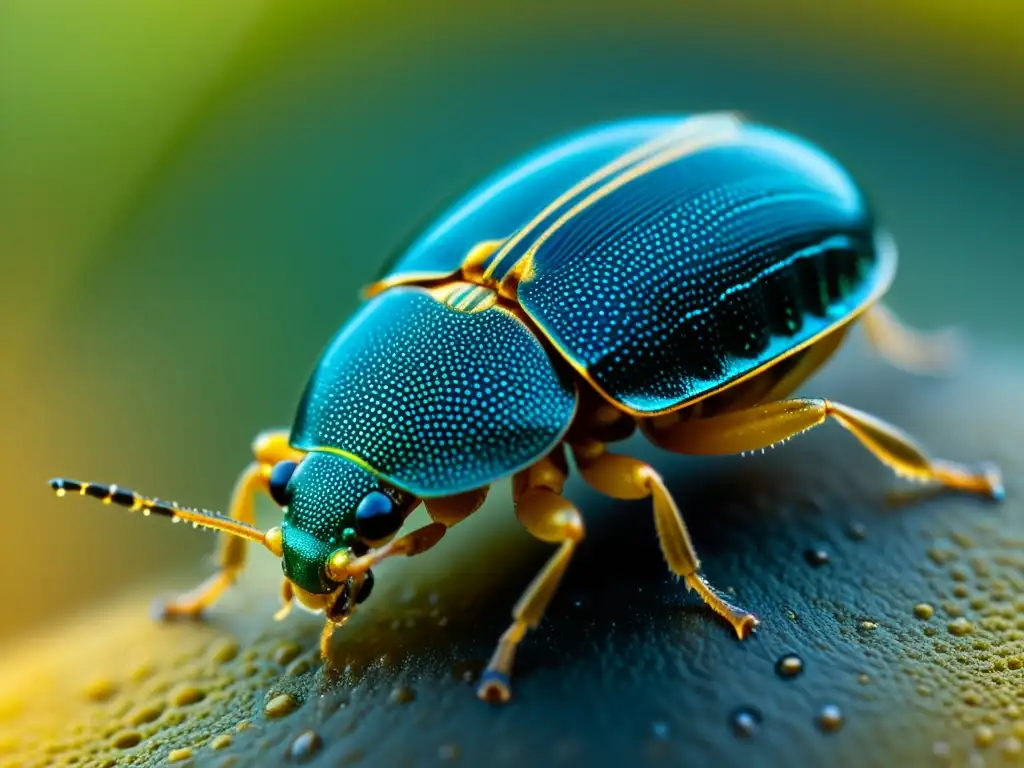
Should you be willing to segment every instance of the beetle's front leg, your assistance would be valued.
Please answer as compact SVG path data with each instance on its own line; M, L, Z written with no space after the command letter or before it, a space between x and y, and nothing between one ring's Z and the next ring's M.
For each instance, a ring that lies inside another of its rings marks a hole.
M346 551L342 551L333 556L328 565L328 574L339 583L347 578L360 576L384 560L396 556L414 556L429 550L439 542L449 528L463 520L479 508L487 497L487 487L452 496L428 499L424 501L431 523L393 540L357 558L351 559Z
M773 402L712 417L659 426L654 422L644 426L645 433L658 447L688 455L726 455L766 448L822 424L830 417L850 432L877 458L901 476L995 499L1002 499L1003 489L999 469L990 464L978 471L953 462L932 458L905 433L875 417L850 407L824 399L791 399Z
M953 368L961 355L964 343L961 335L953 328L946 328L930 334L923 333L904 325L894 312L882 303L876 303L864 312L861 323L868 340L877 353L894 366L911 373L929 375L943 373Z
M662 552L671 570L684 579L688 589L693 589L712 610L729 622L740 639L746 638L759 624L758 619L751 613L733 604L709 583L700 572L700 563L682 516L659 474L647 464L634 458L608 453L602 443L594 442L572 447L582 477L587 483L600 492L617 499L638 499L651 497L653 501L656 528Z
M477 694L484 700L505 703L511 698L510 678L516 650L527 631L538 625L568 566L575 548L584 535L583 519L575 506L560 495L566 475L563 457L556 454L515 475L513 486L516 515L525 528L534 536L544 541L561 545L534 579L513 608L513 622L502 636L481 678Z
M270 474L275 464L281 461L301 459L302 454L289 446L287 431L268 431L260 434L253 443L254 461L244 470L235 485L228 514L231 518L252 525L255 515L255 497L258 492L268 492ZM169 601L158 603L155 607L155 612L162 619L185 618L197 618L206 609L215 603L234 582L244 566L246 540L235 536L223 534L218 556L219 568L212 576L190 592Z

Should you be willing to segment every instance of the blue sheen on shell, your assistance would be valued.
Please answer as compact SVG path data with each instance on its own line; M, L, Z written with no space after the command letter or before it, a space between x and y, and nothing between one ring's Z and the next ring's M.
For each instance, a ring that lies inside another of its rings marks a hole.
M559 195L592 172L682 122L683 116L643 118L600 125L559 138L520 158L481 182L445 211L382 273L381 278L393 278L404 275L444 277L458 271L467 253L479 242L511 235Z
M455 311L421 288L392 288L369 302L339 333L326 350L308 384L298 410L290 441L296 448L312 451L336 451L350 456L400 488L423 497L448 495L487 485L536 461L556 446L569 427L576 408L576 387L570 375L555 368L540 341L512 312L498 305L473 313Z
M524 258L532 257L532 266L517 290L522 307L568 359L610 397L636 413L666 412L739 378L844 321L889 284L894 259L879 255L873 222L865 200L848 175L832 159L797 138L764 128L745 126L733 135L711 136L703 146L641 174L595 200L533 243Z

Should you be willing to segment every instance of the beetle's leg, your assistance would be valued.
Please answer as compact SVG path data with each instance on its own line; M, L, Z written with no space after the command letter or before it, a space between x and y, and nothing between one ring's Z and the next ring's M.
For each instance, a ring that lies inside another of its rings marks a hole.
M421 554L436 545L450 527L463 520L479 508L487 496L487 487L448 497L427 499L424 503L432 522L361 556L350 560L347 553L343 551L333 556L328 564L328 572L332 579L340 582L346 578L361 575L387 558L401 555L410 556Z
M651 497L653 501L655 522L661 550L671 570L684 579L688 589L693 589L712 610L729 622L740 639L746 638L758 626L759 621L753 614L733 604L711 585L700 572L700 562L692 543L685 523L672 497L659 474L647 464L637 459L607 452L603 443L593 442L572 447L583 479L597 491L617 499L637 499Z
M281 594L281 600L282 604L280 609L274 614L273 618L278 621L284 620L291 612L295 598L293 584L288 578L282 579Z
M933 482L945 487L1000 499L1003 493L999 470L991 465L977 472L957 463L932 458L905 433L879 419L861 411L824 399L789 399L770 403L709 418L680 422L667 427L648 429L647 434L656 445L678 453L694 455L713 455L736 454L769 447L819 425L831 417L850 432L870 451L899 475L921 482Z
M288 445L288 431L268 431L258 435L253 444L254 461L242 473L235 485L228 514L231 518L252 525L255 515L255 496L258 491L267 492L270 472L278 461L301 459L302 454ZM246 540L235 536L223 535L218 556L219 566L218 571L192 591L157 606L157 613L163 618L195 618L218 600L233 583L244 565Z
M511 698L510 679L516 649L527 631L538 625L566 570L576 545L585 536L581 515L573 504L560 495L565 479L564 459L548 457L515 476L512 484L517 518L531 534L544 541L561 545L531 583L513 608L513 621L501 638L481 678L477 694L486 701L506 702Z
M915 374L933 374L945 372L954 366L962 351L963 343L961 335L952 327L929 334L922 333L904 325L891 309L881 303L875 303L864 312L861 323L869 342L879 355L898 368Z
M780 399L788 396L832 357L847 337L849 330L849 324L829 333L805 350L800 360L788 371L777 380L768 391L763 394L760 399L747 405L752 406L759 402L768 402Z

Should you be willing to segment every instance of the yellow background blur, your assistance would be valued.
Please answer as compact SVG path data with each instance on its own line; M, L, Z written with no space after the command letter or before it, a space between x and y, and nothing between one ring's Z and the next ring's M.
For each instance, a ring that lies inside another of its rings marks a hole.
M849 166L862 181L903 248L894 304L921 326L959 322L987 341L1017 340L1021 327L1020 222L1024 196L1024 6L1016 0L906 0L730 2L496 2L395 0L165 2L8 2L0 6L0 406L2 410L0 628L5 638L69 610L87 610L97 596L188 562L204 577L212 539L89 504L55 501L45 483L54 474L116 483L190 504L221 508L260 428L287 424L315 356L356 305L358 289L439 206L521 150L587 123L636 113L733 109L816 140Z

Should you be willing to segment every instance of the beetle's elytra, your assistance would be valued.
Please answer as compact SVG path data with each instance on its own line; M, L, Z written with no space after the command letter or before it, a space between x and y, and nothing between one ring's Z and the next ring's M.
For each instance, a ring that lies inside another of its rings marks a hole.
M511 476L516 514L528 531L559 548L520 600L481 680L480 696L506 701L515 650L528 629L537 625L585 530L580 513L561 493L568 471L567 452L588 484L617 499L652 497L660 544L671 569L744 639L758 620L715 590L703 577L683 519L654 468L606 448L638 429L659 447L686 454L723 455L767 447L834 418L882 461L905 477L995 498L1003 493L996 468L969 468L933 458L894 426L827 399L785 399L831 356L857 321L885 357L912 370L941 362L942 346L903 327L880 302L895 274L894 242L876 222L863 193L837 161L795 136L747 122L731 113L627 120L584 130L520 159L470 192L423 233L367 291L367 303L332 339L307 385L291 430L266 432L254 441L255 460L242 474L227 516L170 505L116 487L52 480L59 494L73 491L139 510L164 514L226 532L219 571L196 591L165 606L166 616L198 616L232 583L243 564L245 538L260 542L282 559L284 612L295 601L326 616L321 652L327 659L331 634L371 592L371 567L390 556L421 554L482 504L490 484ZM265 491L284 509L281 526L262 532L252 526L253 497ZM433 522L398 537L404 519L421 501Z

